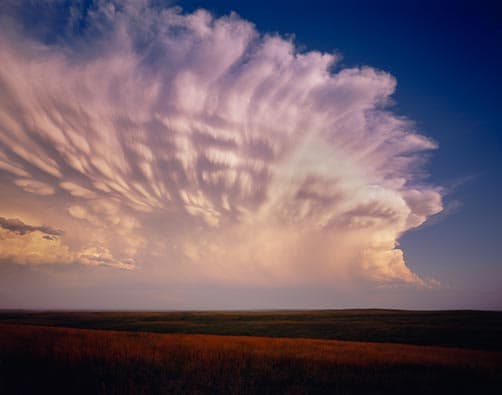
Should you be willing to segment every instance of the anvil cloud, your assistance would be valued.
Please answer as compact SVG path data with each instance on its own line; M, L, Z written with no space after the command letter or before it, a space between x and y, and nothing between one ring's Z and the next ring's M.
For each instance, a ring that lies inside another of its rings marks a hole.
M397 83L390 74L369 67L339 68L337 56L314 51L300 52L291 39L259 33L251 23L234 14L218 18L203 10L187 14L176 8L160 9L145 2L98 1L83 15L75 6L63 40L37 40L10 18L0 38L0 177L2 196L0 204L0 262L36 265L63 264L109 266L181 282L187 281L267 285L375 283L408 283L426 287L428 283L408 268L396 241L405 232L420 225L442 209L440 188L428 185L422 166L434 142L415 131L412 122L389 111L389 102Z

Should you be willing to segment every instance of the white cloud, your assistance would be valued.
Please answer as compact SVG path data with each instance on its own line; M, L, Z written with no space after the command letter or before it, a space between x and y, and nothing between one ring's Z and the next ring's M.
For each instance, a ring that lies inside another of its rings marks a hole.
M3 183L14 182L27 191L41 195L57 194L61 221L85 228L68 245L68 254L86 264L106 264L123 268L127 259L157 267L156 272L171 278L200 278L237 283L281 284L314 283L336 284L362 279L379 283L398 282L425 284L408 268L396 243L400 235L442 210L440 189L426 185L417 175L424 158L422 152L436 147L435 143L414 131L412 123L384 109L397 84L392 75L369 67L332 70L337 57L319 52L299 52L292 41L276 36L258 34L253 25L235 15L215 19L203 9L187 15L176 9L155 9L144 2L126 2L123 8L112 2L98 2L88 14L88 32L63 44L44 44L11 34L0 37L0 79L4 88L0 93L0 168ZM40 261L57 259L53 253L40 249ZM20 248L13 260L25 259Z
M49 184L31 179L16 179L14 183L25 190L25 191L44 196L53 195L55 192L54 188Z
M123 261L115 258L106 247L89 247L78 250L74 250L62 241L64 234L62 230L52 228L48 226L36 226L28 224L17 218L8 218L0 217L0 262L15 262L21 264L68 264L75 263L94 266L108 266L132 271L135 267L134 260L130 259ZM75 213L76 209L71 212Z

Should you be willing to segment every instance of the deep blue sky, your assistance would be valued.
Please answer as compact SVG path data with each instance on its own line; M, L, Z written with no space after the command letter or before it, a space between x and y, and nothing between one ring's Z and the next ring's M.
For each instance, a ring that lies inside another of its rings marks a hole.
M179 4L187 13L203 7L219 17L235 11L244 19L255 24L258 32L293 37L299 51L316 50L343 55L335 69L366 65L391 73L397 79L397 89L390 110L415 122L417 131L435 140L440 147L431 153L424 169L427 176L423 182L443 188L445 210L422 226L405 234L399 241L409 267L423 279L440 279L442 287L428 291L388 289L383 300L364 301L364 307L465 308L502 309L502 212L500 204L502 197L502 142L499 116L502 112L502 3L495 1L291 1L245 1L151 0L162 5ZM24 34L47 43L78 45L85 50L86 39L95 40L93 29L87 29L85 11L79 25L68 28L71 7L79 1L67 1L48 5L43 2L31 4L8 0L0 4L0 13L14 14L25 28ZM274 289L260 293L250 288L250 294L264 298L264 305L275 298L275 306L297 294L296 290L284 292ZM331 306L331 299L320 290L318 307ZM12 290L14 306L33 306L18 302L17 295L27 300L22 291ZM338 306L355 307L350 295L346 301L337 300ZM218 294L220 306L227 306L228 294ZM204 293L198 288L192 293L204 300ZM35 270L32 281L40 286L39 275ZM90 1L82 0L82 11L90 6ZM122 284L115 279L114 285L121 291ZM308 288L297 295L312 293ZM230 292L246 292L238 287ZM78 291L89 294L85 286ZM167 307L159 301L161 308Z
M244 18L255 23L259 31L284 34L294 34L296 43L301 47L343 54L342 66L368 65L387 71L396 77L398 83L393 110L415 121L420 132L433 138L439 143L439 149L432 153L427 169L430 173L430 181L446 189L446 214L431 223L405 235L400 241L409 265L425 276L429 274L451 279L452 299L459 288L479 293L479 299L487 300L484 292L493 293L492 303L497 304L496 298L500 296L502 272L502 211L500 204L502 197L502 131L499 118L502 111L502 3L495 1L275 1L252 0L235 2L219 1L178 1L185 11L203 7L220 16L234 10Z

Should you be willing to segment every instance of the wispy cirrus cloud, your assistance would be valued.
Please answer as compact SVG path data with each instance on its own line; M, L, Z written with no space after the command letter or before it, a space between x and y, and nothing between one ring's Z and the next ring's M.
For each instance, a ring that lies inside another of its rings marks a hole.
M63 40L38 41L13 28L0 38L0 179L3 185L15 185L10 193L61 207L50 223L71 227L73 235L61 234L59 247L81 264L127 266L152 267L167 278L235 283L281 284L358 282L427 284L407 267L397 241L400 236L442 210L441 189L426 184L423 172L424 152L436 148L436 143L415 131L413 123L387 109L397 81L389 74L369 67L340 69L335 55L313 51L301 53L290 39L259 33L251 23L234 14L217 19L203 9L187 15L176 8L159 9L148 2L99 1L84 11L75 8L71 18L85 20L85 24L69 23L69 30L85 25L77 36L67 33ZM11 255L11 261L24 260L21 249L18 256Z

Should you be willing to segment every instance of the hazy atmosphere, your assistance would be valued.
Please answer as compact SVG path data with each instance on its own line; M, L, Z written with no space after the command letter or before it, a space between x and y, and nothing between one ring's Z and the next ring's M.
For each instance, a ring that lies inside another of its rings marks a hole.
M359 6L312 4L306 11L296 2L251 7L251 2L234 2L88 1L7 1L0 8L0 308L81 309L237 309L370 307L502 309L501 190L500 97L500 27L496 27L497 13L460 5L443 21L446 5L421 9L413 5ZM378 17L386 12L386 24Z

